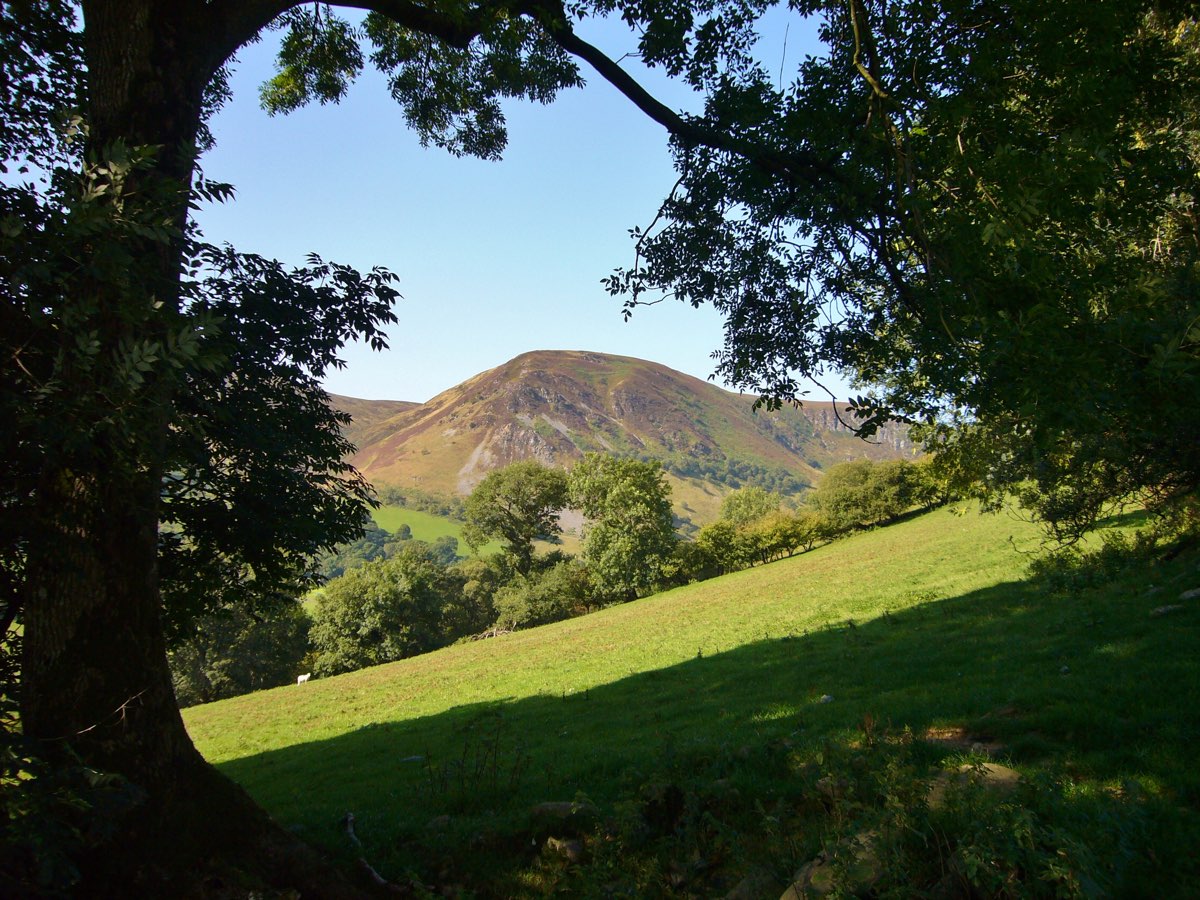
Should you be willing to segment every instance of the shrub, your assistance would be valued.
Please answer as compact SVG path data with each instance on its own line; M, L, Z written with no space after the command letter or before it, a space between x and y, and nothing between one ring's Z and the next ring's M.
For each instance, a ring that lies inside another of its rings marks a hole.
M168 655L177 701L181 708L289 683L300 672L302 661L309 649L309 619L297 601L285 600L278 607L253 612L241 606L227 606L193 621L188 636L169 651Z
M426 652L446 643L447 637L442 627L442 611L459 593L459 585L450 571L430 556L427 548L410 544L394 558L366 564L329 583L320 598L313 619L311 639L317 654L313 670L320 675L331 675L392 661Z
M495 596L495 605L498 615L497 624L515 627L531 627L569 618L589 612L592 606L592 592L588 569L574 560L565 560L542 572L516 578L498 590Z

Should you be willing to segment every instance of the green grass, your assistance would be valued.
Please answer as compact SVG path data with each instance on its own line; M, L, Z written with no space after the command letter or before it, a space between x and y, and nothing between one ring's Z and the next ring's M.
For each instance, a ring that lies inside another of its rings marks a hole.
M414 539L430 542L444 536L453 536L465 546L465 542L462 537L462 524L449 518L401 506L388 505L374 509L371 513L377 525L385 530L394 533L403 525L407 524L410 528Z
M379 527L394 533L405 523L411 528L412 538L430 543L443 536L451 536L459 540L459 555L470 556L473 552L462 535L462 523L449 518L401 506L386 505L372 511L372 516ZM554 549L575 555L581 553L581 544L577 534L564 534L559 545L553 545L543 541L536 542L538 552L544 553ZM479 548L478 554L485 556L500 552L502 546L499 541L491 541Z
M1200 802L1200 774L1192 766L1200 731L1199 611L1194 603L1165 617L1148 613L1200 581L1194 554L1080 593L1053 596L1022 573L1040 538L1032 527L1007 516L958 516L943 510L779 562L573 620L326 680L291 686L186 710L188 728L201 751L282 820L337 853L350 853L337 822L353 810L370 861L389 875L436 864L467 872L485 858L491 889L504 893L540 893L573 878L529 855L528 807L535 802L587 796L615 816L667 770L725 767L742 787L751 812L784 794L824 745L854 746L866 721L894 733L960 729L1003 744L1005 757L1022 771L1053 770L1094 794L1136 779L1161 804L1194 812ZM804 840L787 846L810 848L822 833L806 819ZM445 813L453 817L448 833L430 831L426 822ZM781 746L793 762L781 769L765 748ZM454 781L439 774L470 771L473 759L480 774ZM668 876L648 873L637 892ZM490 777L514 786L491 791Z

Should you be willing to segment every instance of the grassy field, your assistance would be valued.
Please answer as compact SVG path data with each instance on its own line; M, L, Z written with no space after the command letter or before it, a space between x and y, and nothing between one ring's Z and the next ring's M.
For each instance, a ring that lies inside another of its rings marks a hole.
M403 525L407 524L411 528L413 538L431 543L442 536L451 536L460 541L460 552L469 553L469 548L462 536L462 524L451 519L402 506L382 506L371 511L372 516L378 526L387 531L394 533Z
M1023 574L1040 535L1016 518L941 511L780 562L573 620L343 676L188 709L184 717L199 749L283 821L336 854L355 855L338 822L353 811L367 858L389 877L462 884L485 895L599 894L707 896L758 876L764 896L777 896L794 870L845 830L902 808L898 771L919 779L988 750L1034 781L1053 778L1059 813L1086 835L1137 834L1118 849L1093 852L1120 894L1147 878L1145 896L1187 895L1170 888L1197 874L1193 856L1200 777L1193 764L1200 734L1200 616L1195 600L1158 617L1149 613L1200 582L1195 554L1118 575L1108 583L1056 592ZM571 864L540 848L547 833L528 812L534 803L581 798L595 802L603 823L585 835L586 863ZM893 785L868 802L849 790L822 798L822 782L836 775L836 783ZM1045 851L1050 871L1088 849L1082 838ZM1046 834L1076 834L1047 812ZM974 858L955 844L948 871ZM1040 853L1043 840L1031 838L1011 853Z
M447 535L454 537L459 541L459 555L470 556L473 552L462 536L462 523L449 518L400 506L383 506L372 511L372 516L379 527L393 533L405 523L410 527L413 538L431 543L438 538ZM574 555L580 554L581 546L578 533L565 533L559 546L543 542L536 542L540 553L556 548ZM501 551L500 541L492 541L479 548L478 554L488 555Z

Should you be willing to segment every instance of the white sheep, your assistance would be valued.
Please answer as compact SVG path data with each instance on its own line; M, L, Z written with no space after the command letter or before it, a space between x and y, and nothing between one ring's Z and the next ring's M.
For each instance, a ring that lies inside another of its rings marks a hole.
M301 674L297 679L297 684L303 684L309 680L312 673Z

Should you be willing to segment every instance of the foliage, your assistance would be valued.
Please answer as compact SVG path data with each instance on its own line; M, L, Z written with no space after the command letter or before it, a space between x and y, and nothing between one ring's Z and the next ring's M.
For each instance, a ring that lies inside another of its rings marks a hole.
M444 535L437 538L428 545L428 553L433 560L444 566L451 566L463 558L458 553L458 539L451 535Z
M309 619L297 601L283 601L277 608L253 613L241 605L231 604L191 620L188 631L168 653L176 698L181 707L202 703L289 683L301 672L301 664L309 649Z
M443 626L448 636L458 638L477 635L492 626L497 620L495 601L496 594L511 578L511 572L499 556L468 558L455 564L453 574L460 587L456 594L448 599L443 609Z
M592 587L588 569L575 560L563 560L549 567L525 576L514 577L496 592L494 602L497 614L496 624L507 627L532 627L574 617L590 611L592 607Z
M778 511L763 517L747 525L743 530L743 540L754 561L764 564L775 560L794 555L797 550L810 551L824 536L827 531L825 521L819 514L809 510L796 513Z
M488 473L466 500L464 537L473 548L481 547L493 538L499 538L519 575L528 575L533 567L534 541L539 540L556 542L561 531L557 515L567 504L568 485L565 473L532 460L513 463Z
M723 498L720 510L720 519L730 523L736 528L746 526L780 509L781 497L756 486L749 486L734 491Z
M200 246L195 259L213 274L197 283L186 313L203 322L221 322L200 344L210 362L189 372L175 407L186 427L175 428L168 458L172 476L164 481L162 546L163 593L170 624L175 628L216 602L269 603L279 596L296 596L308 586L309 557L361 532L370 487L344 460L351 448L340 432L347 417L333 409L320 382L328 370L344 365L338 353L355 336L379 350L386 346L382 328L395 320L393 276L380 268L364 274L310 254L307 266L289 271L276 261Z
M728 573L793 555L799 550L807 552L817 544L832 539L836 533L824 515L812 509L803 509L794 513L776 510L738 525L724 518L702 528L696 538L695 578L700 579Z
M455 580L445 566L432 558L425 548L409 543L393 558L366 564L327 584L319 599L314 613L310 637L316 656L313 673L325 676L392 661L428 651L447 643L442 624L443 607L456 592Z
M799 479L793 472L781 467L771 467L734 457L712 458L671 453L660 459L667 472L682 477L697 478L734 488L756 487L778 494L790 496L797 495L810 485Z
M394 535L379 527L369 515L364 514L362 536L352 541L339 544L335 547L318 555L316 562L317 573L324 579L339 577L348 570L369 561L393 555L399 549L399 542L410 540L412 536L411 529L404 525Z
M402 488L394 486L377 486L379 498L384 505L399 506L463 522L465 514L465 499L455 496L445 496L429 493L410 487Z
M742 569L748 564L748 554L737 528L724 518L703 527L697 535L695 542L698 549L715 575L724 574Z
M29 188L0 187L0 215L8 223L0 236L0 287L5 297L6 347L21 363L6 375L4 401L10 428L6 433L4 569L18 565L34 522L26 513L39 495L34 486L39 467L84 468L105 457L110 468L134 472L148 440L142 433L161 406L141 420L112 411L133 409L168 382L181 392L171 406L178 423L159 442L157 465L165 469L160 496L160 575L168 629L174 638L192 617L237 597L252 607L265 607L306 588L309 555L357 532L368 487L342 460L348 447L340 432L343 417L331 409L319 380L340 363L339 349L356 333L382 348L382 326L393 320L391 275L379 269L365 275L311 256L308 266L288 271L278 263L189 240L188 261L194 278L183 282L181 307L160 337L106 351L86 339L60 346L64 328L97 326L107 314L96 297L63 295L62 275L50 261L83 252L104 254L102 277L128 285L144 263L130 255L135 238L166 245L174 239L152 206L145 222L101 206L99 198L111 199L153 163L152 153L117 147L79 183L58 175L41 195ZM200 184L199 193L220 199L227 189Z
M585 455L570 473L570 495L572 504L580 509L586 518L583 555L598 596L615 599L632 599L650 592L661 579L663 567L671 557L675 540L669 488L657 463L592 453Z
M635 229L637 266L614 274L609 286L633 308L648 289L665 289L689 304L711 303L728 317L720 370L729 381L783 400L797 395L800 376L842 368L879 391L854 403L866 433L892 416L943 428L978 451L984 488L994 497L1028 481L1030 506L1065 536L1077 534L1121 498L1183 496L1200 486L1200 388L1196 163L1200 148L1200 30L1191 4L1124 0L1103 5L1017 0L998 15L990 2L833 3L811 0L796 7L820 17L824 51L804 60L791 80L746 50L709 91L702 126L737 136L738 147L678 137L675 150L681 178L649 234ZM668 51L672 66L699 65L698 50L682 40Z
M402 108L405 119L424 144L433 143L457 155L498 158L507 141L500 97L523 97L545 103L561 89L582 84L575 66L546 33L525 17L496 11L473 24L479 30L467 33L466 40L444 33L455 26L466 29L468 10L455 10L439 30L436 19L425 21L426 31L379 12L370 13L359 33L325 7L324 13L297 7L285 15L280 23L286 30L278 73L262 90L263 105L272 112L290 112L314 100L324 103L340 101L364 64L359 42L364 37L374 49L369 59L387 78L391 94Z
M866 460L836 464L828 470L812 494L811 502L835 533L882 524L896 519L914 506L918 495L918 478L920 473L913 464L902 460L877 463Z

